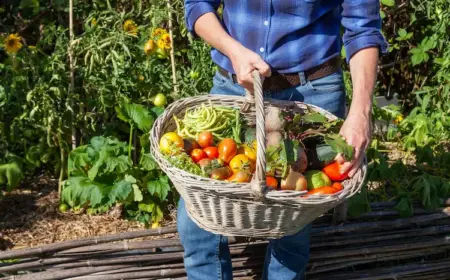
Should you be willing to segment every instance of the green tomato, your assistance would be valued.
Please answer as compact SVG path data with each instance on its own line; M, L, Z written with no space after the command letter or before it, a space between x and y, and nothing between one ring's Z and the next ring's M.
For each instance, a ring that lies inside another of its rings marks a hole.
M66 211L70 208L69 207L67 204L63 203L62 202L59 206L59 211L63 213L68 212Z
M155 97L153 101L154 105L158 107L162 107L166 105L167 101L166 96L164 94L160 93L158 93Z
M168 56L167 52L163 49L158 48L156 52L158 58L162 59L166 59Z
M199 78L199 73L195 71L192 71L191 69L190 74L190 78L194 80L195 80Z
M327 175L323 172L319 170L310 170L305 172L304 176L306 177L308 190L312 190L321 187L327 186L331 186L331 181Z

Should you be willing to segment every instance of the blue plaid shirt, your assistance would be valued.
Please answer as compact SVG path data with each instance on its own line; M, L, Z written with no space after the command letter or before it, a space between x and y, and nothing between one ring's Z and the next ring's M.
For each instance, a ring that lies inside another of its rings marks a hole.
M222 23L227 32L244 46L257 53L274 69L280 73L294 73L306 70L339 55L343 43L345 48L347 61L359 50L369 47L378 47L382 53L386 53L388 45L381 33L380 5L378 0L224 0L224 6ZM185 0L185 16L188 30L195 36L194 25L197 19L204 14L210 12L216 12L222 0ZM230 72L234 73L231 61L224 55L215 49L212 49L212 58L215 63ZM345 28L341 41L341 24Z

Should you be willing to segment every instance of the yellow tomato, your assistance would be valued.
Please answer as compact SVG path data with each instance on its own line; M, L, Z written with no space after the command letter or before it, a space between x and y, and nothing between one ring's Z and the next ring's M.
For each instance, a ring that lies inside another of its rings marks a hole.
M238 154L243 154L247 156L252 162L256 162L256 152L254 148L250 147L249 146L244 144L244 145L241 146L238 151Z
M183 149L184 147L184 142L183 140L177 133L173 132L169 132L165 134L164 134L160 140L160 151L167 154L173 153L174 148L178 147L179 148Z
M257 149L257 142L258 141L254 140L253 139L252 146L256 153Z
M246 171L252 173L253 165L249 158L245 155L243 154L239 154L235 156L234 156L230 162L229 165L229 166L232 170L234 174L235 173L239 171Z

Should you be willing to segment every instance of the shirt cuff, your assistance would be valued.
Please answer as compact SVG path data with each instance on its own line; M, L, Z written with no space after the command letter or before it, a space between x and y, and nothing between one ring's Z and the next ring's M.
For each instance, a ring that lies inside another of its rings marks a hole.
M346 60L348 64L353 55L359 51L366 48L373 47L378 47L381 55L388 53L389 44L379 30L373 32L370 34L363 34L356 37L349 41L345 44L346 56Z
M194 28L195 24L198 19L198 18L207 13L210 12L216 13L216 11L212 5L208 3L202 2L200 2L190 7L190 11L187 13L186 20L188 30L194 37L198 37L198 36L195 32Z

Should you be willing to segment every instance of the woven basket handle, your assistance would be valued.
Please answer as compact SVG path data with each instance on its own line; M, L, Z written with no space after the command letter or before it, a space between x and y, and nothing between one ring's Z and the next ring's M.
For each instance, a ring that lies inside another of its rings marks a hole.
M265 118L264 105L262 83L261 77L258 71L256 70L252 72L254 87L254 93L252 96L250 92L247 92L247 99L254 99L254 104L256 112L256 131L257 149L256 170L255 175L252 181L251 185L252 191L256 200L264 200L264 193L266 181L265 171L266 167L266 160L265 153L266 155L265 138Z

